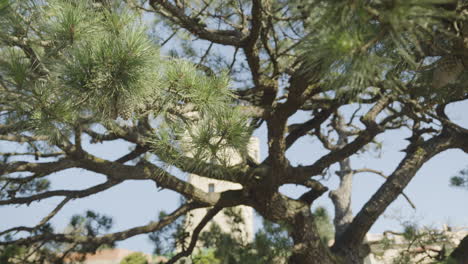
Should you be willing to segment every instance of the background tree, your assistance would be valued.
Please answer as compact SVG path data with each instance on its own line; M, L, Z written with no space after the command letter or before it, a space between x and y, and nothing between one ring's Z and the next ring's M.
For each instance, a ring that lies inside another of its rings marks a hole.
M467 262L468 260L468 236L465 236L458 246L450 255L450 257L447 263L450 264L450 261L454 263L460 263ZM459 172L459 175L453 176L451 179L451 185L455 187L468 187L468 169L464 169Z
M468 169L463 169L465 170L460 170L459 174L455 176L453 176L450 180L451 185L455 187L468 187Z
M399 249L399 253L391 259L391 262L396 264L401 263L434 263L441 260L445 260L447 255L456 245L452 242L454 236L447 230L443 230L427 227L421 227L413 222L403 223L403 232L396 232L390 231L384 232L384 240L375 243L380 245L379 254L384 255L386 250L391 249Z
M240 225L239 221L234 221L230 226L231 228L230 232L224 233L220 228L215 225L211 226L210 230L204 233L200 237L200 242L203 246L214 249L215 256L225 264L250 263L266 264L269 263L286 263L292 252L294 244L288 234L291 228L285 224L277 224L264 220L262 229L257 232L252 242L239 240L241 230L235 226ZM331 220L326 209L322 207L317 207L312 214L316 217L317 228L323 243L328 244L333 237L334 232ZM229 219L236 219L231 214Z
M223 208L239 205L250 205L267 220L289 226L288 235L294 244L288 263L361 263L370 248L364 242L365 235L383 212L402 192L420 168L431 158L448 149L459 149L468 153L468 131L451 120L444 111L447 105L466 100L467 14L465 1L384 1L380 0L360 1L283 1L279 0L195 1L173 0L83 1L14 1L0 0L0 35L0 108L1 112L0 139L16 145L2 152L0 205L29 204L52 197L63 197L63 201L35 227L20 226L1 232L4 237L24 230L23 235L1 240L0 246L19 245L42 248L51 243L92 244L108 244L141 234L160 230L194 208L210 208L196 232ZM187 202L157 222L103 235L69 234L39 229L69 202L101 192L129 180L152 181L158 186L184 195ZM352 176L363 171L382 173L372 168L352 168L349 160L376 143L376 137L394 130L410 131L404 158L360 211L354 214L350 210ZM317 227L317 218L311 211L311 204L329 189L317 180L337 162L340 187L330 194L335 206L335 242L331 248L323 242ZM82 168L105 176L105 182L80 190L51 190L46 176L70 168ZM169 167L207 177L235 182L242 185L242 190L209 193L170 173ZM285 152L302 137L317 138L327 152L320 158L296 167ZM133 149L117 160L107 160L88 152L84 139L92 144L124 140L132 144ZM268 155L260 164L254 161L245 151L252 132L260 127L266 128ZM285 184L300 185L310 189L296 200L283 194L277 189ZM233 167L224 154L230 151L239 151L243 161ZM191 254L195 244L194 239L176 258ZM157 48L171 45L170 56L162 56ZM302 112L307 119L293 124L291 118ZM194 38L205 49L200 54L192 45ZM143 24L150 19L154 21L147 29ZM466 242L459 249L466 252Z
M133 253L125 257L120 263L121 264L148 264L147 258L141 253L137 252L138 253Z
M229 228L228 232L223 231L219 225L212 223L207 231L204 231L200 234L198 247L195 254L190 257L190 260L180 260L180 263L213 263L226 264L249 263L255 264L286 263L292 251L293 246L293 242L287 233L291 228L285 225L277 224L264 220L262 226L255 235L253 241L245 241L244 221L240 212L234 208L228 208L222 212L225 216L226 224ZM173 257L175 252L181 248L187 248L187 234L181 235L185 233L183 224L173 223L163 229L150 234L150 239L156 244L155 254ZM317 207L313 213L317 220L317 227L324 243L327 244L333 239L334 232L332 223L327 211L324 207ZM161 213L160 218L167 214Z

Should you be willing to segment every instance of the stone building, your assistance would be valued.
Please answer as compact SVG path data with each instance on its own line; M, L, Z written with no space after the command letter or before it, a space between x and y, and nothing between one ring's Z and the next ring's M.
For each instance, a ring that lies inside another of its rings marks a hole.
M228 190L242 189L241 185L236 183L208 178L192 174L188 175L188 181L197 187L208 192L220 192ZM235 208L236 212L239 212L243 219L244 223L241 229L245 231L240 239L243 241L249 242L253 241L254 235L254 230L253 226L254 216L253 208L246 206L239 206ZM187 232L191 233L205 215L208 209L203 208L191 211L186 218L186 228ZM225 232L230 232L230 226L226 216L223 212L219 212L214 218L202 231L209 229L212 223L216 223ZM258 162L260 158L259 149L259 142L258 138L252 137L249 144L248 149L250 156ZM241 161L239 154L232 151L224 153L229 156L229 164L233 165L237 164Z
M404 235L393 232L389 232L382 234L366 234L366 240L371 248L371 253L365 259L364 264L414 263L428 264L433 263L437 260L438 254L444 255L459 244L462 239L468 234L468 228L455 228L453 229L445 227L439 230L433 229L419 230L417 235L418 239L406 239ZM424 239L425 235L428 239Z

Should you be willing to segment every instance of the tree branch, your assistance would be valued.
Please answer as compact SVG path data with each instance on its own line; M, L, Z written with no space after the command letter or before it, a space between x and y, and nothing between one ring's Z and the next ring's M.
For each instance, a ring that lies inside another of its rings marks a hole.
M53 217L73 198L67 197L58 204L55 208L34 227L28 227L22 226L18 227L14 227L1 232L0 233L0 237L4 235L13 232L26 231L30 233L31 233L36 230L43 226Z
M165 263L168 264L173 264L177 261L183 257L186 257L190 255L193 251L195 247L198 240L199 235L202 230L207 224L208 222L212 220L215 215L220 211L221 211L222 207L219 207L215 206L207 212L207 213L196 227L193 232L191 236L191 240L189 244L188 248L180 252Z
M102 134L96 132L89 128L85 128L82 130L92 138L91 143L96 143L106 141L110 141L115 140L120 138L118 134L114 133Z
M6 152L4 153L0 153L0 156L34 156L38 158L45 158L56 157L66 154L63 152L45 153L37 152Z
M31 245L40 241L51 241L84 244L97 244L95 245L109 244L116 241L120 241L141 234L153 232L162 228L173 222L179 217L194 209L204 207L197 203L188 203L183 205L169 215L168 215L157 222L152 222L146 225L132 228L122 231L104 235L98 237L84 236L78 236L71 234L56 234L46 233L34 236L11 241L0 241L0 246L16 244L17 245Z
M26 197L17 197L6 200L0 200L0 205L17 204L29 204L33 202L57 196L64 196L75 199L78 198L82 198L105 190L117 185L121 181L106 181L106 182L86 189L80 190L59 190L49 191L33 195Z
M333 246L333 250L339 252L345 252L361 244L365 235L376 220L390 204L394 201L407 185L422 165L432 157L441 152L448 149L458 147L453 137L447 133L442 134L424 142L413 151L408 153L393 173L364 206L361 210L355 217L353 221L342 235Z
M293 145L296 140L305 135L311 130L320 128L320 125L328 119L333 112L333 109L324 109L314 116L314 118L302 124L295 126L295 128L290 132L286 138L286 149Z
M451 258L457 261L457 263L468 263L468 235L466 235L462 240L460 243L450 255L450 259Z
M138 157L143 154L149 150L147 147L142 147L139 145L137 145L135 149L129 153L116 160L114 161L118 163L122 163L122 164L126 162L134 159Z
M37 173L43 175L51 174L51 173L59 171L74 167L76 164L76 162L67 158L63 158L53 162L39 163L34 163L22 161L18 161L5 164L0 164L0 177L10 173L19 172L28 172Z
M0 140L8 141L12 141L20 143L38 141L46 141L50 139L46 136L33 136L15 135L11 134L9 135L0 135Z
M382 132L382 125L389 121L387 119L383 120L379 125L375 120L376 117L391 101L389 97L383 97L361 118L361 122L364 123L367 129L363 130L352 142L336 150L334 150L323 156L312 165L301 167L294 168L297 172L293 175L301 175L305 178L321 174L323 170L333 164L350 156L360 150L364 146L372 141L375 137L377 135Z
M240 46L248 37L241 32L236 30L217 30L207 29L205 25L201 23L198 19L191 17L185 14L184 10L172 4L166 0L150 0L149 4L154 10L179 25L200 38L216 43L225 45ZM164 8L165 13L160 9Z
M387 177L383 172L372 169L366 168L362 168L360 169L353 170L351 171L353 174L362 173L373 173L378 175L384 178L384 179L388 179L388 175ZM416 209L416 207L414 204L404 192L400 193L402 194L409 204L413 209Z

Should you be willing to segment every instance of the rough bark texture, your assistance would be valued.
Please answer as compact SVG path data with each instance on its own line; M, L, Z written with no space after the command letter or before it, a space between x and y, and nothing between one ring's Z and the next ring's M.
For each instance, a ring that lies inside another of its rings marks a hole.
M308 206L304 206L302 209L297 211L294 216L293 227L291 234L294 242L294 246L292 255L289 259L290 264L316 263L321 264L335 264L339 263L336 258L328 249L326 245L324 245L316 231L316 229L313 217Z
M336 257L332 254L327 245L323 244L317 231L312 213L311 214L310 204L300 200L294 200L278 193L274 193L269 197L262 195L256 197L251 205L264 217L272 221L288 223L291 229L290 233L294 243L292 255L289 260L289 263L294 264L316 263L319 264L335 264L340 263Z
M392 202L397 198L422 165L433 156L451 147L455 140L455 138L446 133L444 133L419 145L406 155L406 156L393 173L366 204L356 216L353 221L346 230L336 242L333 247L334 252L345 257L346 259L350 259L351 263L359 263L358 256L359 249L366 234L372 225L388 206Z
M337 189L330 192L329 195L334 205L335 213L334 221L335 231L335 239L339 238L344 232L353 219L353 216L351 206L352 184L354 175L351 169L350 160L346 159L340 163L340 170L336 173L339 177L340 181L339 186Z

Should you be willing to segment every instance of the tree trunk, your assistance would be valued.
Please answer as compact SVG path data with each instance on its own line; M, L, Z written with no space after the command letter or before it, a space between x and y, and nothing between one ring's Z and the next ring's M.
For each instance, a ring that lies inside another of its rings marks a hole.
M292 254L289 259L288 263L293 264L341 264L341 262L332 254L327 245L322 242L318 233L311 210L310 204L301 200L295 200L285 196L277 192L267 195L259 192L251 195L254 197L252 206L265 218L271 221L285 223L290 226L290 234L293 238L294 246Z
M308 263L313 264L336 264L341 263L333 255L328 248L321 240L316 227L313 216L310 210L309 206L303 208L296 213L294 217L293 228L291 232L290 232L294 242L294 246L292 254L289 260L289 264L304 264Z
M350 160L348 159L339 162L340 167L340 171L336 172L340 179L340 184L338 188L330 192L329 195L334 205L335 211L334 223L335 229L335 240L340 237L347 227L353 220L353 216L351 206L352 185L353 181L353 172L351 172Z
M453 260L458 261L455 263L464 264L468 264L468 235L466 236L465 236L456 249L452 252L450 256Z
M333 251L343 256L347 256L354 251L361 252L361 250L353 250L353 248L361 246L366 234L378 218L384 211L401 193L415 175L421 166L431 158L441 152L452 147L456 139L451 135L447 133L443 133L416 146L414 150L408 152L406 156L400 163L397 168L386 181L363 207L345 231L335 242L333 246ZM366 251L362 251L359 255L363 255Z
M360 244L362 245L346 248L342 248L338 251L333 251L333 254L334 253L342 258L342 264L363 264L364 262L364 258L370 254L370 249L369 245L365 244Z
M336 172L336 173L340 180L339 186L336 190L330 191L329 196L333 203L335 210L334 222L335 230L335 242L344 232L353 219L353 215L351 207L352 188L353 180L353 174L351 166L350 158L345 158L339 162L339 166L340 170ZM335 118L332 123L333 128L335 129L338 135L338 143L329 150L343 148L349 143L349 138L351 135L346 131L347 125L342 115L337 111L335 115Z

